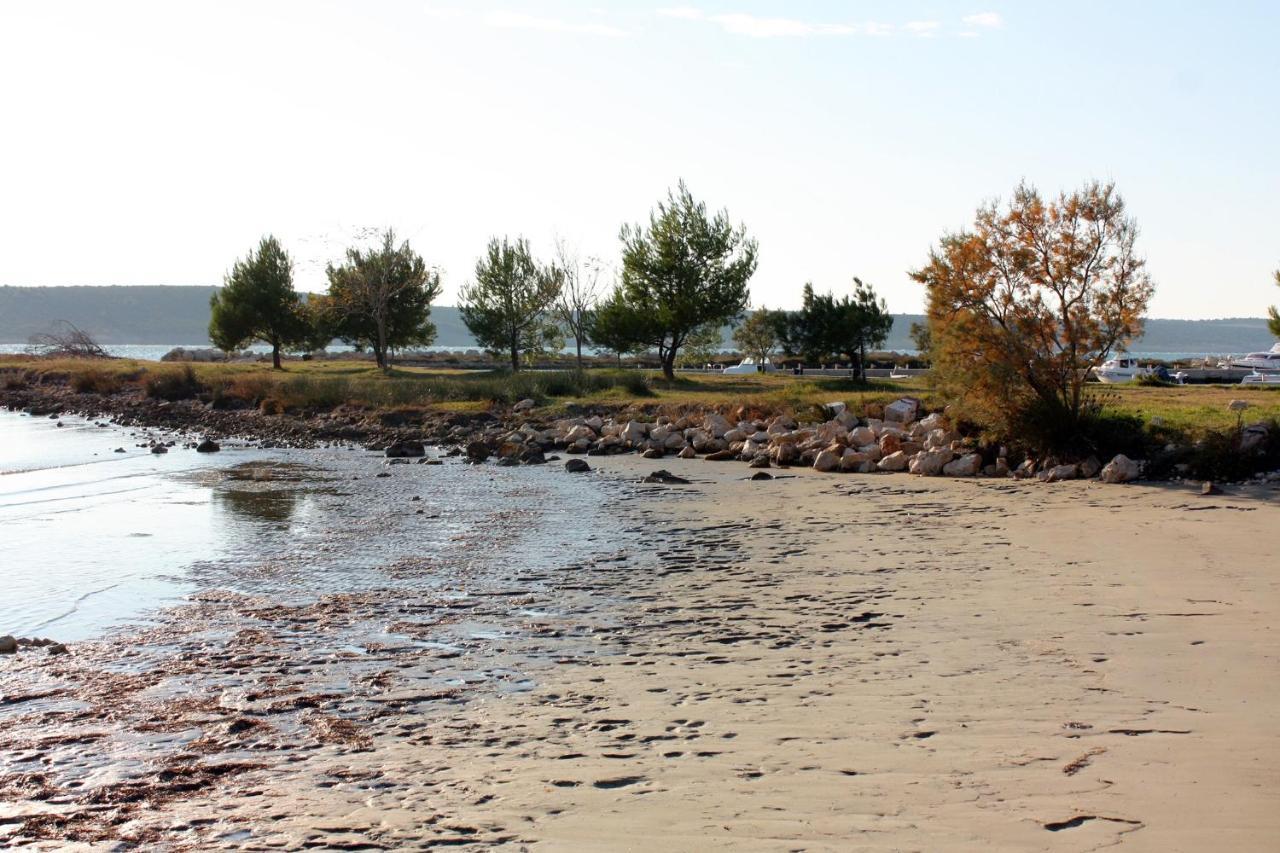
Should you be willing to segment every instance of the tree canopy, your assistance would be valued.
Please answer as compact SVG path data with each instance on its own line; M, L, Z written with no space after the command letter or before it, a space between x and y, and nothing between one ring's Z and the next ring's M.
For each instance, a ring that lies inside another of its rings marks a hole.
M553 312L565 331L575 341L577 366L579 370L583 369L583 346L590 341L596 306L600 296L600 277L604 268L598 259L588 258L585 262L562 240L557 245L557 264L561 277L562 286L553 306Z
M534 257L526 239L517 239L514 243L505 238L490 240L485 256L476 264L474 281L461 290L461 313L465 324L479 343L493 354L509 354L512 371L519 371L521 354L543 352L559 339L559 331L551 312L561 292L564 273L553 264L540 264Z
M734 342L745 356L760 364L769 359L777 344L777 337L775 329L775 315L766 308L762 307L749 315L734 331Z
M865 351L884 345L894 322L883 299L878 299L872 287L855 276L853 293L838 297L831 293L817 294L809 282L804 286L801 310L793 312L777 312L772 318L775 332L785 352L790 355L801 355L808 361L818 363L831 359L849 358L850 363L857 362L861 377L865 379Z
M211 297L210 341L225 352L234 352L256 339L272 346L273 367L281 368L280 351L311 340L310 328L301 305L300 297L293 287L293 262L274 236L267 235L242 259L236 260L224 280L224 287Z
M387 369L392 351L411 346L428 346L435 340L436 328L429 318L431 305L441 291L439 271L429 268L406 240L397 245L394 230L387 229L376 246L365 249L354 247L347 249L345 263L327 266L329 285L326 314L334 335L357 347L372 349L378 367Z
M1154 285L1135 249L1138 228L1113 184L1091 183L1047 201L1027 183L1018 186L1006 208L994 201L978 209L972 229L945 235L925 266L910 275L926 287L935 381L974 420L1004 434L1035 428L1045 444L1078 440L1086 411L1085 384L1090 370L1138 336Z
M606 335L624 335L614 341L630 350L651 347L657 349L665 377L673 378L678 352L696 331L713 324L716 328L735 321L749 303L748 282L757 265L757 245L742 226L733 227L725 210L709 217L705 205L695 199L682 181L651 214L648 225L624 225L619 236L623 245L621 282L607 301L610 317L597 317L606 323Z

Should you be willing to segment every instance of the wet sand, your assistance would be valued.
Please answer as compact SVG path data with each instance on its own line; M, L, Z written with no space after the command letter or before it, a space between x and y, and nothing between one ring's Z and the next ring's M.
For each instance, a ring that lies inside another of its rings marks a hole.
M523 500L459 535L467 541L399 569L433 578L471 553L470 571L452 583L325 593L306 603L212 590L153 629L45 659L22 654L1 663L0 842L130 839L151 847L384 848L509 846L553 850L1082 850L1116 846L1139 850L1270 850L1280 828L1280 739L1275 629L1280 611L1274 539L1280 512L1275 491L1204 497L1185 489L775 472L779 479L750 483L741 465L593 456L594 473L572 482L623 526L608 532L583 510L555 512L563 497L539 493L536 478L570 478L551 467L522 475ZM526 534L552 523L566 541L597 536L576 552L524 560ZM659 466L695 480L690 486L637 486L638 475ZM389 494L421 486L402 468L382 482Z

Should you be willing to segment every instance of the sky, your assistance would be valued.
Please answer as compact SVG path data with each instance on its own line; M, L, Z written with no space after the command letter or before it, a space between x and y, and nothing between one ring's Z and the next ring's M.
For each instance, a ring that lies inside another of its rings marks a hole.
M214 284L265 233L275 234L296 259L299 289L324 289L324 265L371 228L392 227L444 275L443 304L452 304L491 236L524 236L549 260L556 239L616 266L620 224L640 221L680 178L712 209L724 208L759 241L759 266L750 286L755 306L797 307L804 282L842 293L855 275L872 284L894 312L919 312L924 292L909 277L943 233L966 227L979 203L1007 196L1021 179L1052 195L1095 179L1115 182L1142 230L1139 246L1158 285L1149 315L1176 318L1259 316L1278 298L1270 277L1280 259L1280 2L1099 2L744 0L733 2L519 0L164 2L2 0L0 15L0 284Z

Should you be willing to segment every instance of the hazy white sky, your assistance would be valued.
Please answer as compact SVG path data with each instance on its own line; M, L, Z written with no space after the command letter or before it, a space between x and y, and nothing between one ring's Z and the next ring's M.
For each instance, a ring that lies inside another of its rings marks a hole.
M1116 180L1143 229L1142 247L1159 285L1151 314L1163 317L1259 316L1278 297L1268 275L1280 262L1280 4L1272 2L819 2L609 2L605 0L286 2L77 2L0 0L0 284L211 284L265 232L280 236L298 260L300 288L323 288L323 266L359 228L393 225L443 274L450 304L490 235L525 235L547 254L556 235L613 261L621 222L639 220L679 177L714 207L727 207L760 241L761 262L752 286L756 305L795 306L803 282L843 289L854 274L874 284L894 311L919 311L923 293L907 276L942 232L967 225L978 202L1008 192L1023 177L1050 192L1093 178Z

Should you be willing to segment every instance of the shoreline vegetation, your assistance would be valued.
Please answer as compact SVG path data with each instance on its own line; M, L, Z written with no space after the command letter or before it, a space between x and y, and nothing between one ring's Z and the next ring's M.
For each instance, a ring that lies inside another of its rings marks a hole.
M943 451L935 472L931 460L921 473L942 473L941 468L965 458L964 474L1041 476L1058 467L1058 477L1094 476L1117 453L1141 462L1144 479L1193 478L1234 482L1280 469L1280 391L1236 386L1106 386L1091 394L1098 407L1096 441L1087 453L1055 454L1016 438L984 435L980 428L947 415L946 401L928 378L864 382L833 377L682 375L666 381L656 371L593 369L584 371L477 371L400 367L384 371L363 360L290 361L285 371L255 363L165 365L124 359L45 359L23 355L0 358L0 404L37 415L75 413L110 418L122 424L164 428L214 440L232 437L291 447L343 442L381 448L401 442L436 444L475 457L528 459L559 451L599 456L603 452L738 459L760 467L806 465L833 470L894 471L882 458L906 451L904 468L925 451ZM896 423L885 409L897 400L910 400L916 410L894 426L907 445L884 439L885 425ZM701 443L709 419L724 426ZM817 460L824 448L840 457L833 467L828 457ZM794 455L778 445L797 445Z

